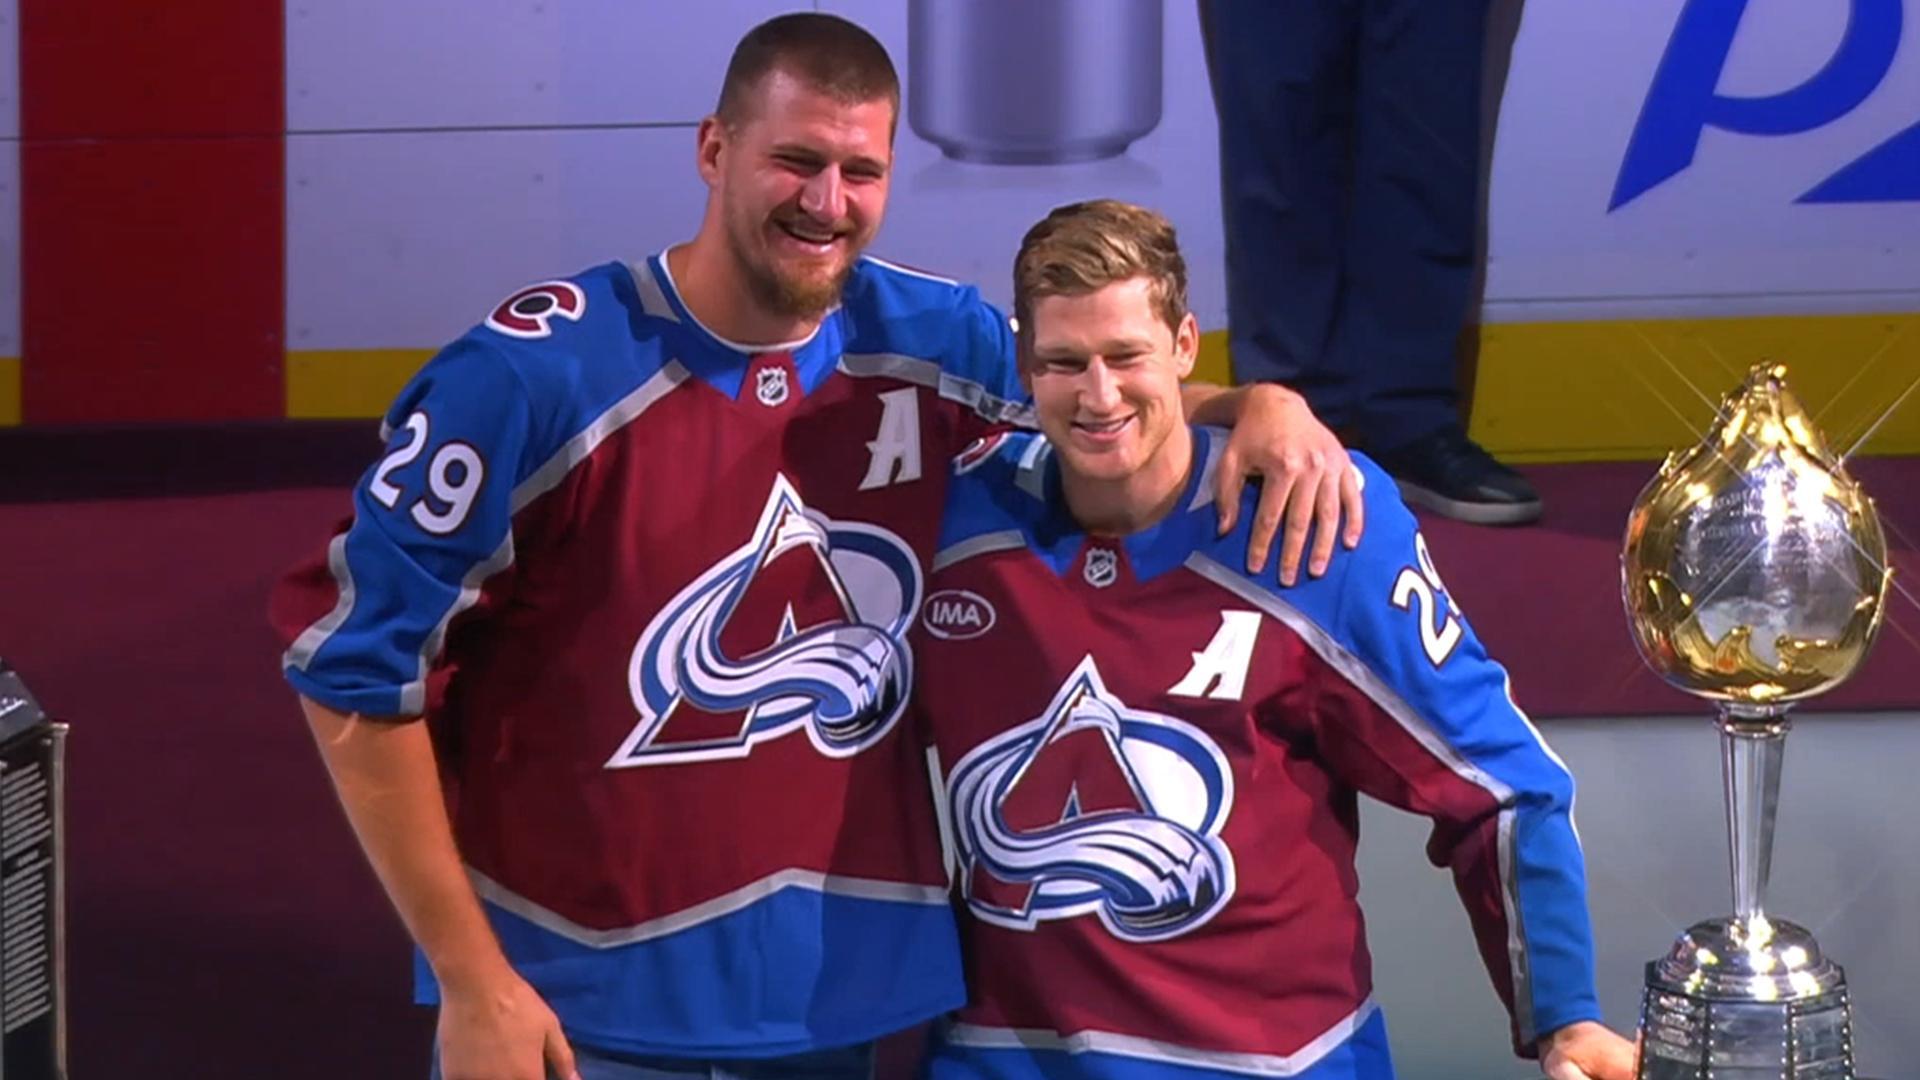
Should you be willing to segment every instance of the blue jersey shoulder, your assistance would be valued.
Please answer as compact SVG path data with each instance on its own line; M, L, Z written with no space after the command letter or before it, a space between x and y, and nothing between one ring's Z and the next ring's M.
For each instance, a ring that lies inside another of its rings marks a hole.
M488 415L504 409L525 410L526 444L518 448L520 480L628 397L662 375L670 355L668 339L674 324L643 311L630 267L612 261L570 277L527 285L504 299L481 321L430 361L395 403L386 421L397 428L423 397L433 397L436 408L478 413L472 426L478 434L489 429Z
M869 257L858 260L843 292L843 311L847 328L845 352L849 354L891 354L936 363L945 374L979 385L990 396L1015 403L1024 399L1016 371L1014 334L1008 317L980 296L978 288Z
M944 551L980 537L1011 532L1030 533L1049 515L1046 486L1047 461L1051 450L1043 436L1033 431L999 431L982 439L955 456L938 550Z
M1257 573L1245 570L1245 555L1261 489L1251 483L1244 492L1235 530L1208 543L1202 553L1253 587L1266 592L1332 633L1343 613L1343 600L1357 593L1391 592L1393 582L1404 568L1416 566L1422 548L1417 520L1406 506L1393 479L1365 455L1355 452L1351 456L1361 487L1364 510L1364 533L1358 546L1350 550L1337 542L1327 573L1317 578L1301 572L1294 586L1281 585L1271 557L1268 566Z

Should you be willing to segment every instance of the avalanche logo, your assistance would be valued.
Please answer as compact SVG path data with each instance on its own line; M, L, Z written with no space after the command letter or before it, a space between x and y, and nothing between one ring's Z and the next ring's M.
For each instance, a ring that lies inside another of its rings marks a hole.
M948 798L961 868L962 893L975 916L1010 929L1031 929L1041 921L1095 913L1109 932L1127 941L1167 940L1198 928L1223 908L1236 887L1232 855L1218 836L1233 807L1233 780L1223 752L1197 728L1172 717L1130 709L1108 692L1090 655L1074 670L1041 716L980 745L957 764L948 783Z
M517 338L531 340L549 337L553 332L551 320L558 317L577 322L585 315L586 295L578 285L564 280L555 280L524 288L503 301L486 319L486 325L497 332Z
M803 728L816 749L830 757L850 757L883 738L902 714L912 683L912 656L904 637L919 605L922 585L919 563L902 540L882 528L859 522L838 522L807 510L786 478L777 476L752 538L690 584L656 615L634 649L628 670L630 694L642 719L606 766L616 768L742 757L758 744Z

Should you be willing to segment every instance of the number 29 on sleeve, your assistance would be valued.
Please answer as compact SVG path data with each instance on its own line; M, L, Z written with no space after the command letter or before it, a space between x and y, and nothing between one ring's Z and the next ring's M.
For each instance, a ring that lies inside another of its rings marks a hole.
M1423 650L1434 667L1440 667L1449 657L1462 637L1462 627L1454 614L1423 537L1416 532L1415 542L1419 568L1403 568L1394 583L1391 599L1394 606L1413 615L1418 624Z
M415 496L408 507L409 516L424 530L435 535L447 535L459 529L469 515L485 479L486 465L477 448L461 440L449 440L434 452L427 465L424 490ZM413 438L389 452L372 474L367 488L373 499L390 509L396 509L408 493L393 481L394 474L420 457L430 441L431 421L426 411L415 411L402 426Z

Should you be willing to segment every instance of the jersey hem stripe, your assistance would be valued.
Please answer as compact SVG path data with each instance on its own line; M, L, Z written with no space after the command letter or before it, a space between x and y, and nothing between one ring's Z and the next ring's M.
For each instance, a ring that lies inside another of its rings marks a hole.
M600 930L580 925L517 894L470 867L467 872L478 897L542 929L592 948L614 948L663 937L744 909L785 888L798 888L850 898L940 906L949 903L947 886L882 881L789 868L702 903L656 919L623 928Z
M942 1035L947 1042L968 1047L1055 1051L1071 1054L1107 1054L1260 1076L1291 1077L1305 1072L1351 1038L1379 1009L1371 996L1354 1011L1292 1054L1278 1055L1205 1050L1141 1037L1101 1031L1081 1031L1068 1036L1044 1029L1001 1028L962 1023L951 1024Z

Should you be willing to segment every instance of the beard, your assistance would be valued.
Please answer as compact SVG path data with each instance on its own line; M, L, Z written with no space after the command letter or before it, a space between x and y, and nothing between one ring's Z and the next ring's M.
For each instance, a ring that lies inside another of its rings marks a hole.
M847 237L851 254L837 267L829 271L813 273L784 273L760 252L755 252L750 237L758 240L758 226L752 228L740 227L728 230L728 241L755 301L766 309L783 317L799 319L817 319L838 304L858 251Z

